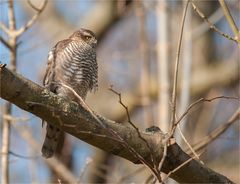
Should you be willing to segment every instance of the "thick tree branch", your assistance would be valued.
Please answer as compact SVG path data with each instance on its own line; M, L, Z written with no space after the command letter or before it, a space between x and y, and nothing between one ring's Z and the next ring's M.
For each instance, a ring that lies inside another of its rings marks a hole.
M0 70L1 90L0 97L33 114L51 123L68 133L86 142L103 150L124 158L134 163L141 163L122 142L116 139L109 133L109 129L115 131L127 144L152 165L150 158L150 152L144 141L139 136L137 131L131 126L122 125L98 115L97 116L106 127L109 127L107 129L100 125L96 119L83 107L73 102L68 101L59 97L40 86L26 79L20 75L7 69L3 67ZM205 166L194 160L192 160L170 175L170 177L181 183L234 183L227 178L213 171ZM167 156L162 168L162 172L168 173L170 172L191 158L190 156L183 152L181 148L174 142L168 146ZM152 133L140 132L142 137L144 137L151 147L153 152L158 162L161 160L164 144L165 144L166 137L162 132Z
M83 107L73 102L70 102L50 92L44 88L34 83L11 71L6 68L1 68L1 97L6 100L29 112L30 112L62 129L66 132L88 143L106 151L127 159L135 163L139 162L131 152L124 147L121 141L112 138L112 134L98 122L95 117L92 116L90 112ZM115 131L134 149L148 161L149 150L146 146L146 143L139 137L137 132L131 125L127 126L120 124L97 115L98 119L107 127ZM155 144L161 145L161 136L159 142L153 142L157 138L147 134L141 135L149 142L149 144L154 146L158 155L158 160L161 155L161 149L157 146ZM139 144L142 147L139 149Z

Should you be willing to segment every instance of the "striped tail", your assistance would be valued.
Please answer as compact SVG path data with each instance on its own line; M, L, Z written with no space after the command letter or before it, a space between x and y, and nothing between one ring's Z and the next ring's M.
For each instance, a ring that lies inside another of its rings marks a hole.
M64 132L62 131L58 128L49 124L47 124L46 133L45 139L42 148L42 156L46 158L51 158L54 154L56 151L56 150L64 135Z

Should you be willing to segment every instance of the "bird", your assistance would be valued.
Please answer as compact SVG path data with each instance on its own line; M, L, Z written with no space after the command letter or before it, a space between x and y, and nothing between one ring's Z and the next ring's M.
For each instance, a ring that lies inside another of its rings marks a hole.
M66 99L79 103L78 99L70 89L65 87L67 86L74 90L84 101L88 92L96 91L98 87L98 66L96 56L96 52L97 40L95 34L91 31L87 29L81 28L72 34L66 39L59 41L50 51L48 55L48 59L46 71L43 80L43 84L45 88L54 93ZM63 140L64 132L57 127L51 124L47 123L46 131L46 135L44 141L41 152L43 157L47 158L51 158L55 153L58 146Z

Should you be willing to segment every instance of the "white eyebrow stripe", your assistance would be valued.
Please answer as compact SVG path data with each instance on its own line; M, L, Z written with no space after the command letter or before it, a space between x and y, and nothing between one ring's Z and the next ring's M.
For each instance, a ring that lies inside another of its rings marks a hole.
M91 34L87 32L83 32L84 37L85 36L88 36L93 37L92 34Z

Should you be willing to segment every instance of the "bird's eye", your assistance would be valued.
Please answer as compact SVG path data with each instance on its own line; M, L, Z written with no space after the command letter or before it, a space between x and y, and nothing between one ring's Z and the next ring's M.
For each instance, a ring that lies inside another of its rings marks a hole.
M85 38L86 40L90 40L92 38L89 36L85 36Z

